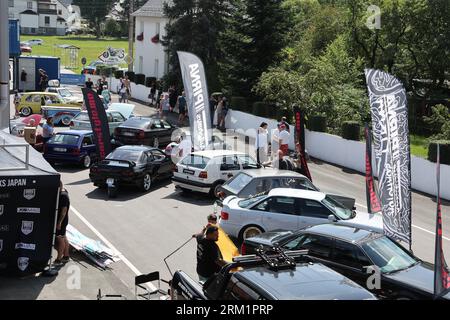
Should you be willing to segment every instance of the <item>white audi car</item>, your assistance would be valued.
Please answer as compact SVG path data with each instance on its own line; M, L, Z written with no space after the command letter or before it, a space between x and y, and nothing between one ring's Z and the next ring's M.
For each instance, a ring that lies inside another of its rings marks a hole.
M340 203L321 192L298 189L277 188L272 190L266 195L243 199L235 196L229 196L224 200L219 222L220 227L229 235L241 239L245 239L267 231L280 230L287 230L294 231L309 226L331 222L369 229L378 232L383 232L383 223L381 214L372 214L350 210Z

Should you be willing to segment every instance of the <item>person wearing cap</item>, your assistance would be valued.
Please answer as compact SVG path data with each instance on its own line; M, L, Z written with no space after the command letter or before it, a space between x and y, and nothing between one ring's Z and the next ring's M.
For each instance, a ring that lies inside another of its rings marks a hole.
M290 136L290 133L286 130L286 126L285 124L281 124L280 126L279 141L279 148L283 153L284 156L287 156L289 151L288 144Z
M199 239L197 237L197 266L196 270L199 277L200 282L204 283L215 274L219 272L223 266L227 264L227 262L223 260L223 258L219 248L216 242L218 241L219 237L219 230L217 226L209 226L206 230L204 236Z
M217 224L217 216L214 214L209 214L207 217L207 223L205 227L198 233L193 235L192 237L194 238L198 238L196 239L199 240L204 236L205 236L205 233L208 227L213 226Z

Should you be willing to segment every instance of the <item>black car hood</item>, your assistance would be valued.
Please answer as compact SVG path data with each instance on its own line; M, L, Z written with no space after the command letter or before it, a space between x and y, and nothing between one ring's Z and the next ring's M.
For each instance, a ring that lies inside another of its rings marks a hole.
M400 282L407 284L412 287L419 289L432 295L434 291L434 267L432 264L425 262L421 262L417 264L417 265L405 270L397 272L390 274L384 274L384 277ZM449 293L443 297L447 298L445 299L450 299L450 293Z

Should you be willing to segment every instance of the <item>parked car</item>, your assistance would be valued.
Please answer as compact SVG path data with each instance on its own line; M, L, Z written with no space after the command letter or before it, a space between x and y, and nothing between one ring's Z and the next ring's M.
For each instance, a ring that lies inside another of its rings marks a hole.
M383 223L381 214L372 214L350 210L332 198L321 192L297 189L276 188L272 190L266 195L259 196L243 199L231 196L224 200L219 224L228 235L241 239L245 239L267 231L280 229L293 231L308 226L331 222L362 227L368 227L378 232L383 232Z
M126 145L144 145L156 147L166 147L171 141L172 134L176 127L171 125L170 123L160 118L140 117L132 117L116 128L114 132L114 138L119 144Z
M58 94L49 92L28 92L22 94L20 98L19 103L16 107L17 112L21 113L24 116L28 116L32 114L40 114L42 110L41 109L42 106L56 106L77 107L81 107L81 103L67 101ZM53 102L50 104L46 104L49 99Z
M191 190L210 194L212 196L216 195L221 185L238 173L243 170L255 169L260 167L254 158L244 153L228 150L206 150L191 153L178 162L176 166L176 170L172 179L175 185L183 191Z
M97 66L102 65L104 65L104 62L100 61L93 61L88 65L83 67L81 74L89 74L94 75L96 74L96 70Z
M50 105L41 107L41 112L44 118L48 119L52 117L54 125L58 125L69 126L73 118L81 112L82 108L78 106L57 106Z
M21 53L32 53L32 49L31 46L27 45L22 45L21 43L20 47Z
M171 296L173 300L376 300L375 296L359 285L344 276L321 264L312 262L309 258L304 256L305 252L294 251L283 254L270 254L260 253L256 256L243 256L235 258L233 263L224 266L220 272L208 280L203 286L182 271L176 271L171 282ZM276 265L270 266L269 261L277 261Z
M316 191L320 191L307 177L297 172L285 170L280 170L273 168L260 168L262 169L248 170L239 173L222 185L219 189L217 196L222 200L227 197L233 195L237 196L239 198L247 198L259 194L266 193L275 188L285 188L302 189ZM329 194L326 195L343 204L347 208L353 210L355 205L355 199L339 195Z
M110 133L112 137L115 129L122 124L128 119L133 116L133 111L136 106L132 104L118 103L112 103L106 112ZM70 125L71 130L90 130L92 129L88 113L87 111L82 111L71 120Z
M92 163L97 158L96 147L94 140L93 131L74 131L70 130L57 133L44 145L44 157L50 164L61 163L68 163L79 164L86 168L90 167Z
M321 263L340 273L366 288L368 278L372 273L367 271L367 267L372 266L378 267L380 271L380 289L371 289L373 293L381 297L391 299L433 299L434 283L434 268L432 264L422 261L395 241L379 233L364 229L334 224L322 224L293 232L281 231L264 233L245 240L241 249L246 254L255 253L260 247L269 248L275 246L280 247L284 250L297 250L306 249L315 262ZM450 292L442 298L450 300Z
M48 87L45 92L50 92L59 94L65 101L70 102L76 103L80 105L82 105L84 101L82 96L78 96L73 94L68 88L64 87Z
M39 45L39 46L44 44L44 41L41 39L29 39L31 40L27 40L26 43L28 43L30 46Z
M171 178L173 167L170 157L166 156L162 150L145 146L123 146L116 149L106 157L106 159L95 164L91 167L89 176L94 185L101 188L108 187L108 196L115 197L118 187L127 185L136 186L145 192L150 190L154 181L158 179Z

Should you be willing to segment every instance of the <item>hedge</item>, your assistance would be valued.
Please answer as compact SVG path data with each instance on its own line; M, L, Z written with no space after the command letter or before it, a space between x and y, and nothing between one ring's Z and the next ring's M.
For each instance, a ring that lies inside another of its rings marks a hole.
M308 123L308 127L311 131L322 132L326 132L326 117L321 115L310 116Z
M248 110L247 100L243 97L236 96L232 96L230 100L230 105L233 110L243 111L244 112Z
M438 141L432 141L429 143L428 154L428 160L432 162L437 162L437 144L441 145L440 146L440 163L450 165L450 141L448 140L442 140Z
M344 121L342 125L342 136L344 139L358 141L360 140L360 124L356 121Z
M114 73L115 78L118 79L119 79L124 77L124 71L122 70L116 70Z
M126 71L128 72L125 72L125 76L128 76L128 78L131 82L135 82L135 72L130 71Z
M135 74L135 83L138 85L144 85L145 83L145 74Z
M145 86L148 87L152 87L153 84L156 83L157 78L155 77L146 77L145 82Z

